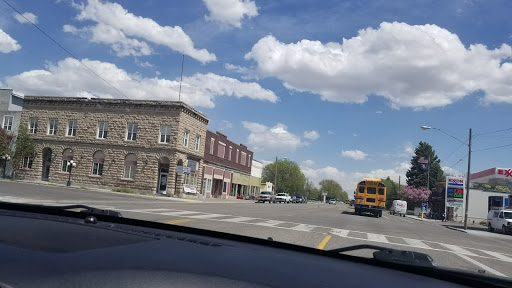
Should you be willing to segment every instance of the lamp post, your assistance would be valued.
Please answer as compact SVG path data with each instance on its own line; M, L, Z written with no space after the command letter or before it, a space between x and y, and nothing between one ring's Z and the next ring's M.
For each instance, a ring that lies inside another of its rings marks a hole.
M10 155L6 154L1 157L4 161L3 166L3 171L2 178L6 179L6 167L7 161L11 160L10 159Z
M68 180L66 186L70 186L71 184L71 180L70 180L72 172L72 168L75 167L76 167L76 162L73 161L73 160L69 160L71 161L68 161L67 166L69 166L69 171Z
M465 207L464 226L464 230L467 230L468 210L469 196L470 180L470 176L471 154L471 150L472 134L472 130L470 127L469 131L468 148L468 163L466 186L466 196ZM467 144L466 143L457 138L450 134L438 128L434 128L429 126L422 126L420 127L423 131L424 130L432 129L437 130L449 136L463 144Z

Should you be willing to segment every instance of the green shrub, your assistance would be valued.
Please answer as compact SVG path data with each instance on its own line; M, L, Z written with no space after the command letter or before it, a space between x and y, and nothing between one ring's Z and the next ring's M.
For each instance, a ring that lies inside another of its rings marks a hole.
M115 188L111 190L115 192L130 193L130 194L134 193L133 190L129 189L130 188L126 188L120 187L122 188Z

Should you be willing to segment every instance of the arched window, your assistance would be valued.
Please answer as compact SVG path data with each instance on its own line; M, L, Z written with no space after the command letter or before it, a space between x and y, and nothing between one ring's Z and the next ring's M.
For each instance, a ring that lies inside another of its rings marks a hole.
M62 166L61 171L64 172L70 172L71 168L71 166L70 161L73 160L73 153L71 149L68 148L63 151L62 160Z
M137 162L137 157L134 153L126 155L125 159L124 168L124 178L131 179L135 179L135 174Z
M101 176L103 172L103 168L105 156L103 152L99 150L100 151L96 151L93 155L93 159L92 174Z

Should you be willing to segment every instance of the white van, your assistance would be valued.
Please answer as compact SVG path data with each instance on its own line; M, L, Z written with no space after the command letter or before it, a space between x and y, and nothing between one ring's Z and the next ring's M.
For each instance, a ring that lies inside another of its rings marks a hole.
M512 210L502 209L493 209L488 212L487 219L488 231L492 232L493 231L497 230L505 234L512 230Z
M398 200L394 200L390 209L390 214L395 215L395 214L399 214L399 216L401 216L405 217L407 209L407 203L406 201Z

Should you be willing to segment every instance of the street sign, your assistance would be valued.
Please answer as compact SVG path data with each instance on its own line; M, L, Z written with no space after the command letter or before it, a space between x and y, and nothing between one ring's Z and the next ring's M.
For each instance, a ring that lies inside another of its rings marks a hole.
M327 196L328 192L322 192L322 196Z
M428 209L428 203L421 203L421 211L424 213L426 213Z
M463 207L464 199L465 195L464 191L465 187L465 183L464 178L458 177L446 176L446 189L445 193L446 199L446 207L455 207L459 208Z

